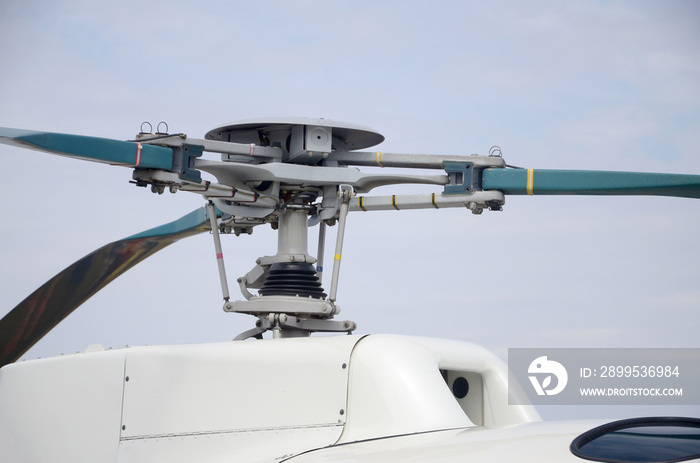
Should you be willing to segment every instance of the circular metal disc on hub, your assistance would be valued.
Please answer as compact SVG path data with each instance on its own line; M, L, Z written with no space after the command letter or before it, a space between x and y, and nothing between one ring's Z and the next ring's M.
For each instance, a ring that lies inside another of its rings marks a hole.
M252 143L260 145L271 145L277 142L283 146L295 126L328 127L332 129L333 149L352 150L357 150L374 146L384 141L384 136L370 128L359 125L319 118L288 117L284 118L255 119L239 121L213 129L205 135L205 139L239 143Z

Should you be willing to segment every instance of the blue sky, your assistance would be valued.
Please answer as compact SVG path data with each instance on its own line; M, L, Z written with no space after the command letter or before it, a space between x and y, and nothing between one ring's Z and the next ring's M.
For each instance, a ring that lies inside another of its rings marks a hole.
M641 2L364 2L282 1L124 2L4 0L0 5L0 126L130 139L143 121L167 121L171 130L199 137L214 127L238 119L289 116L322 117L370 126L387 137L380 151L452 154L487 154L491 145L499 145L508 164L530 167L700 173L700 4L689 1ZM698 347L700 295L698 276L700 202L685 198L527 198L509 198L503 212L474 216L462 210L355 214L349 218L339 292L340 316L357 321L360 333L387 332L461 339L482 344L504 357L508 347ZM5 220L1 221L0 286L5 312L65 266L103 244L177 218L202 204L201 198L181 193L159 197L129 185L129 171L1 146L5 174L0 189ZM30 352L31 357L78 351L95 342L108 346L224 341L252 326L253 319L223 313L211 243L207 235L177 244L129 272L74 313ZM223 241L231 280L253 268L255 257L274 253L277 239L269 229L257 228L253 235ZM589 416L590 410L544 410L545 416ZM654 407L651 411L595 410L602 414L673 413ZM404 186L384 193L412 191Z

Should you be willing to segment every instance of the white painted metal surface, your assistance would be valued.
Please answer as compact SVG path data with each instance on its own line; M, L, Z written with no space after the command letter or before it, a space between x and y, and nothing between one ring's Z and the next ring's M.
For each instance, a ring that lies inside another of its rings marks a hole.
M0 454L3 462L40 462L63 461L81 462L114 461L119 444L123 376L126 350L116 350L63 356L11 364L0 369Z
M581 463L585 461L569 453L569 445L575 437L585 431L603 423L602 421L571 421L569 422L545 422L529 423L502 428L474 428L424 433L361 442L312 451L286 461L293 463L335 462L352 463L407 462L455 463L460 462L494 462Z
M501 361L482 348L465 343L398 336L378 335L279 339L186 346L126 348L11 364L0 370L0 444L4 461L21 462L49 461L98 462L273 461L340 444L330 456L336 458L340 449L366 449L364 441L389 438L387 450L398 441L396 436L429 433L438 436L463 436L453 430L479 429L479 425L497 426L523 424L540 419L531 407L507 405L507 374ZM467 375L477 393L456 401L448 381L456 375ZM459 438L457 446L473 439Z

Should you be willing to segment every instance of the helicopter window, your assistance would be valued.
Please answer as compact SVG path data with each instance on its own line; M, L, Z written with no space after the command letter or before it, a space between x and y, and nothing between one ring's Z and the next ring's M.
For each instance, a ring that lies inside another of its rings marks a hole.
M662 417L660 418L639 418L616 421L590 430L574 439L570 447L572 453L581 458L594 461L609 462L677 462L700 458L700 419Z

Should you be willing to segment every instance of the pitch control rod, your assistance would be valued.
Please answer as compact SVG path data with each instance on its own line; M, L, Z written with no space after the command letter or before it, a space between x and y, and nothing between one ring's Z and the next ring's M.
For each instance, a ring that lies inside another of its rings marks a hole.
M223 298L225 302L224 306L224 310L231 307L230 302L230 297L222 250L215 206L211 200L208 205L209 216L210 224L214 242L217 262L222 290Z
M328 300L334 303L336 299L339 274L340 270L340 264L342 256L342 250L346 220L349 209L349 202L353 195L353 188L348 185L340 185L339 190L339 194L341 202L339 211L338 230L335 251L332 277Z
M324 260L325 254L325 246L326 224L322 221L320 221L319 224L318 245L316 271L319 281L322 281Z

